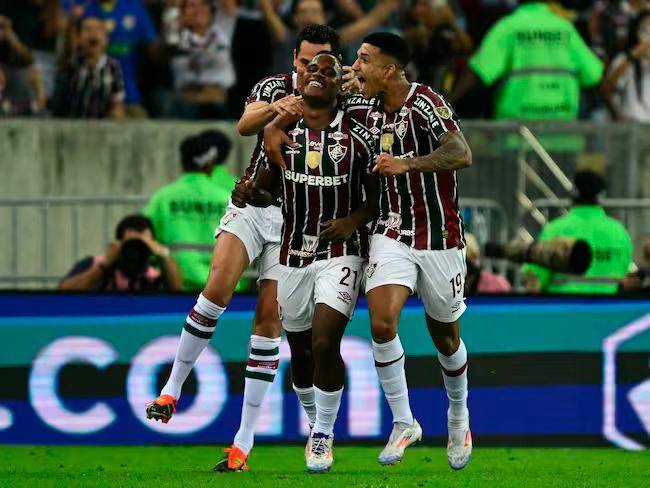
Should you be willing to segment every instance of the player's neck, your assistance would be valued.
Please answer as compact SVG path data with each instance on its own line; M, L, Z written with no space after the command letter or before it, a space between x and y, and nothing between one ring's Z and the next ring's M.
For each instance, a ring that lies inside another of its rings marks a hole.
M317 108L305 105L303 117L306 125L310 128L320 130L327 128L332 122L336 116L337 111L336 106L322 107Z
M386 112L395 112L403 106L410 90L410 84L407 79L402 77L389 83L383 95L384 108Z

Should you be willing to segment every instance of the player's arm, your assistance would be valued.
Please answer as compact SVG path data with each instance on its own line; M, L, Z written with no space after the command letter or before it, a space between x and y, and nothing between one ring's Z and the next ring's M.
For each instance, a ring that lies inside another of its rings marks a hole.
M238 132L243 136L257 135L270 122L277 116L287 115L294 116L302 114L302 96L289 95L274 102L258 101L252 102L246 105L244 112L237 125Z
M265 126L264 131L264 149L268 162L273 166L280 169L285 169L284 159L282 158L281 149L283 145L295 146L295 142L289 137L285 131L289 126L294 124L302 118L302 114L298 115L286 113L281 115Z
M281 188L280 184L279 173L275 168L269 168L262 166L259 170L255 181L247 180L236 185L231 197L232 203L238 207L244 207L249 204L258 207L267 207L273 204L279 197Z
M377 174L366 174L363 179L363 183L365 192L365 200L357 210L347 217L323 222L321 225L322 230L320 234L320 238L334 242L347 241L356 230L364 226L375 219L378 212L377 198L378 178Z
M440 146L431 153L421 156L410 158L399 159L384 153L379 156L373 169L373 172L377 172L384 176L395 175L400 175L409 171L430 172L459 170L471 166L472 162L472 153L461 131L455 132L446 132L439 137Z

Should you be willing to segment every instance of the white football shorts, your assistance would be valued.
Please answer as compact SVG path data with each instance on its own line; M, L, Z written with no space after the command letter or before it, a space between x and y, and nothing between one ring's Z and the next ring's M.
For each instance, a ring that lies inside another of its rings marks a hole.
M279 263L280 243L283 221L282 210L276 206L270 206L266 208L255 207L248 205L243 208L236 207L230 201L226 211L215 231L215 238L222 232L228 232L239 238L245 246L250 263L258 259L259 280L279 280Z
M423 303L426 313L435 320L445 323L455 322L466 310L464 288L466 272L465 249L454 248L443 250L419 250L380 234L371 236L368 268L367 266L365 288L367 293L374 288L385 285L401 285L410 289L412 294L417 292Z
M323 303L336 310L349 318L353 315L360 289L366 260L358 256L342 256L320 261L316 261L309 265L297 268L280 265L281 271L281 277L278 281L278 302L280 309L280 316L284 329L290 332L302 332L310 329L316 304Z

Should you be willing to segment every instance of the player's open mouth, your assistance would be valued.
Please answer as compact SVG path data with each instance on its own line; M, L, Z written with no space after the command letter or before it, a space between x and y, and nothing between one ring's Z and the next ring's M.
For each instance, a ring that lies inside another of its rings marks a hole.
M309 82L307 86L310 86L318 88L323 88L323 85L319 82L315 80L313 80Z
M363 92L365 87L365 79L363 76L359 75L357 75L357 78L360 84L360 91Z

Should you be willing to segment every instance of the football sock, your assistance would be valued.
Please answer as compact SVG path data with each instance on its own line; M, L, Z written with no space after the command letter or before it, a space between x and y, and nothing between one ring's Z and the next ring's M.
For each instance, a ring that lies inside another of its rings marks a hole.
M313 432L325 434L329 436L333 435L334 426L340 405L343 392L343 388L332 392L324 391L314 385L314 392L316 408L316 423Z
M245 454L249 453L254 443L254 435L256 423L261 411L261 407L265 396L276 375L279 362L279 352L280 338L268 338L252 334L250 342L250 351L245 374L245 385L240 426L233 443L242 450Z
M393 415L393 422L396 423L411 425L414 419L410 408L405 371L405 357L403 348L398 335L392 340L385 343L378 343L373 341L372 346L376 369L387 400Z
M170 395L176 399L180 397L182 386L193 367L200 354L209 342L216 327L217 321L225 309L208 300L204 295L200 294L194 307L187 316L170 376L161 393Z
M309 423L312 428L316 422L316 415L315 392L313 386L305 388L299 388L294 383L293 388L308 418Z
M467 407L468 386L467 373L467 350L461 338L458 350L448 357L438 352L438 358L442 368L442 374L444 383L449 401L448 419L451 425L457 424L458 428L464 426L469 414Z

